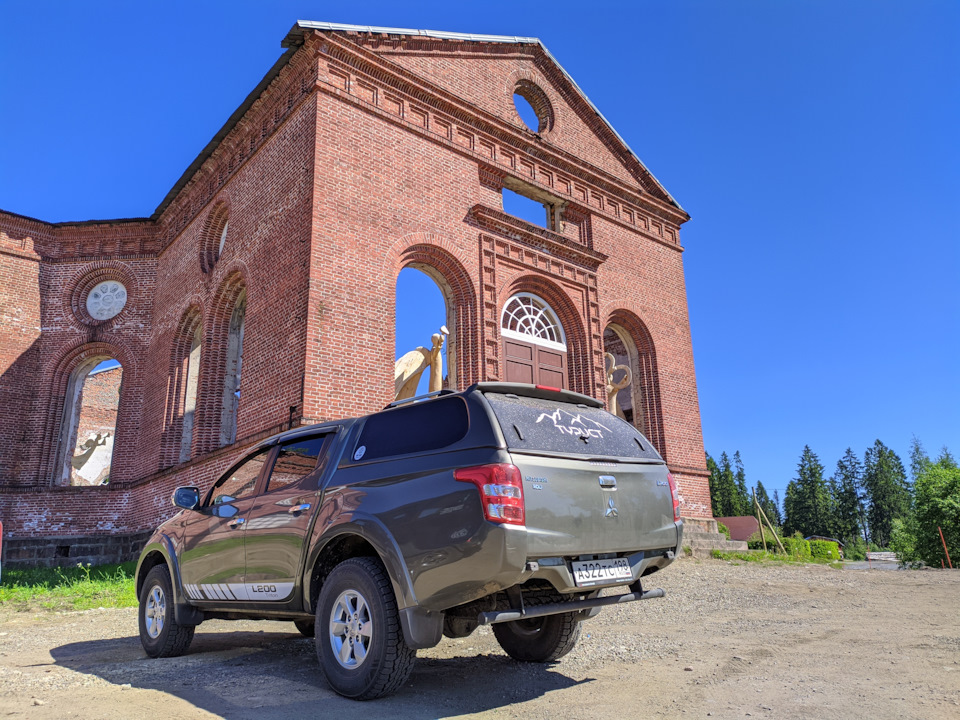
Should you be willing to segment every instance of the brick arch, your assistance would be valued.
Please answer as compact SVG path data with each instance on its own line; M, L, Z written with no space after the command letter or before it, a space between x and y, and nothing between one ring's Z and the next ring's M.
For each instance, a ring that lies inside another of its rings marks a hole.
M225 381L230 323L237 301L245 294L249 304L248 271L244 264L236 263L224 271L224 277L208 304L203 324L204 330L202 372L198 395L194 452L200 454L212 451L221 446L220 437L223 402L223 388Z
M547 80L540 74L529 69L518 69L508 75L504 85L504 90L508 97L509 106L513 112L514 118L522 127L526 126L515 107L513 98L514 94L518 94L525 98L533 108L540 120L540 125L536 133L545 134L554 130L557 122L557 116L547 90L550 86Z
M61 349L58 359L49 365L50 370L43 377L43 387L50 388L45 412L43 452L41 456L40 477L49 479L50 484L58 484L60 467L65 461L64 453L68 451L70 431L64 427L67 398L76 372L87 364L109 358L119 360L123 371L114 440L114 448L123 447L122 441L135 434L129 432L134 409L130 404L126 388L137 385L139 372L130 352L125 346L113 342L77 340Z
M220 236L226 223L228 222L230 213L230 203L228 198L222 197L217 199L205 218L201 227L200 238L199 260L202 272L206 274L211 272L219 259L219 246Z
M594 367L584 320L581 312L569 295L563 288L545 277L536 275L523 275L514 279L501 290L497 308L497 332L499 337L500 327L500 316L508 299L519 292L526 292L538 296L552 308L563 328L567 349L567 364L568 386L571 390L593 396L596 388ZM504 377L503 360L501 356L501 377Z
M613 310L607 315L603 327L605 331L610 325L621 329L633 344L636 355L634 368L634 382L639 390L640 409L643 417L643 426L641 430L654 445L663 457L667 458L658 366L656 350L652 335L647 327L636 313L622 308Z
M202 305L194 299L181 315L173 335L169 359L160 453L160 468L166 468L179 463L184 420L184 403L186 399L188 363L193 337L197 329L203 325L203 314ZM204 360L201 348L199 379L202 381ZM203 388L201 382L197 394L198 401Z
M478 300L474 282L461 259L463 250L448 240L435 235L416 233L404 237L393 248L395 278L405 267L411 267L427 273L439 286L446 304L447 324L452 333L447 349L448 373L452 370L451 384L460 389L480 381L479 318Z

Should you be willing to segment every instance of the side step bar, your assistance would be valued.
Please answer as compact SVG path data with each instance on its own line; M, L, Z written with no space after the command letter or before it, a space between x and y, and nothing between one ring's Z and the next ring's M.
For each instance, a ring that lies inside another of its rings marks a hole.
M535 606L528 609L487 612L478 614L478 624L483 625L542 617L550 615L630 602L665 597L665 592L661 587L646 591L637 591L625 594L614 596L601 597L576 601L555 603ZM639 583L634 583L631 588Z

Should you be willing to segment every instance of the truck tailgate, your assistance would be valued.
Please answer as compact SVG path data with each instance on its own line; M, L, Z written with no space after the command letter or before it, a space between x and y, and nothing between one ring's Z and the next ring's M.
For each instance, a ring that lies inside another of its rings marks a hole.
M513 452L513 461L522 472L529 557L535 559L541 557L634 552L640 550L676 547L678 534L673 515L673 502L667 477L667 467L661 462L605 462L601 460L561 458Z

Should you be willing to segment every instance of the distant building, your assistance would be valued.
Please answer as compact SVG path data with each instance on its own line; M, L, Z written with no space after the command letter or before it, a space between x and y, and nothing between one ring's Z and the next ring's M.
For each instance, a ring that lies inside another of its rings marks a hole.
M689 217L651 174L538 40L300 23L282 41L286 51L186 171L149 218L52 223L0 211L0 509L8 558L25 562L70 557L82 546L86 556L109 560L133 552L148 530L172 513L169 497L175 485L208 484L252 443L284 427L376 411L393 398L396 275L406 266L423 270L435 280L446 301L448 385L459 389L481 380L515 380L558 385L604 399L606 352L632 369L633 383L618 395L619 406L665 457L679 485L685 516L710 518L710 504L688 317L679 228ZM540 209L533 223L503 210L505 190ZM81 478L83 468L107 443L85 446L109 434L112 452L99 472ZM636 77L622 75L624 93L636 91ZM93 371L111 359L121 367L101 375Z

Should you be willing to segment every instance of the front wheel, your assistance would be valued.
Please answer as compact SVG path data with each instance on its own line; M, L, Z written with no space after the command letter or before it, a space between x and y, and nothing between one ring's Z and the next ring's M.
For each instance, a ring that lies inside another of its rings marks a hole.
M152 568L147 575L141 592L138 615L141 644L149 657L172 657L181 655L186 652L193 638L196 626L178 624L175 619L171 577L167 565L161 564Z
M511 657L517 660L527 662L548 662L556 660L570 652L576 644L580 634L580 623L576 619L579 613L571 612L536 618L493 624L493 632L502 649Z
M317 603L315 627L315 643L321 668L332 689L343 696L360 700L373 699L394 691L405 682L413 668L416 653L405 643L392 587L384 567L375 558L352 558L338 565L324 581Z

